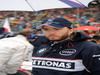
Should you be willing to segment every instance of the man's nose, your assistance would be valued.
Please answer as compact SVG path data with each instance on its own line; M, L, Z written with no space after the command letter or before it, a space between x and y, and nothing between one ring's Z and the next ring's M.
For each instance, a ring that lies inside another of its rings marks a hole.
M47 33L51 34L55 34L55 31L50 31Z

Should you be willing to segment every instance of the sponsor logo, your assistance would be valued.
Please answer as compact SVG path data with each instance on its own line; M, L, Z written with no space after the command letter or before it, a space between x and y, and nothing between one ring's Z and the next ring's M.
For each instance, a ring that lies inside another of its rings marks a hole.
M33 62L32 63L33 66L31 67L36 68L49 69L53 70L66 71L75 71L73 72L77 71L81 71L85 69L84 65L82 64L82 60L73 60L61 59L53 58L49 58L43 57L45 58L41 57L32 57Z
M93 55L93 57L100 57L100 55Z
M33 63L31 64L35 65L39 65L43 66L52 67L62 68L67 69L65 68L70 69L74 69L75 63L71 62L62 62L56 61L52 61L42 60L44 61L40 60L33 60Z
M74 54L75 52L76 54L76 50L74 49L67 49L60 51L59 54L65 56L69 56Z
M39 54L44 53L46 50L46 48L43 48L39 50L38 53Z

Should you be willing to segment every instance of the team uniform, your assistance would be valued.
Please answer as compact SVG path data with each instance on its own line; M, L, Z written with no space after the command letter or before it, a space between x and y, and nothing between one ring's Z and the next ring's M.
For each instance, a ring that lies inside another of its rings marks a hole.
M47 44L40 46L36 51L38 52L33 53L32 57L33 63L32 61L33 68L32 73L35 75L92 75L90 74L95 75L100 75L100 46L94 43L86 41L86 40L90 38L86 35L82 33L78 32L77 33L73 39L71 40L67 40L57 43L54 44L52 41Z

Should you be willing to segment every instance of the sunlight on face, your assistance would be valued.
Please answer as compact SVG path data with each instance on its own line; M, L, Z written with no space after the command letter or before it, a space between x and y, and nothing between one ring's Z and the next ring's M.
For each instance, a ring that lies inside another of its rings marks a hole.
M47 25L43 26L42 25L42 29L45 35L49 40L60 41L65 39L69 37L71 32L70 33L70 29L66 27L62 28L55 28L51 26L45 26Z

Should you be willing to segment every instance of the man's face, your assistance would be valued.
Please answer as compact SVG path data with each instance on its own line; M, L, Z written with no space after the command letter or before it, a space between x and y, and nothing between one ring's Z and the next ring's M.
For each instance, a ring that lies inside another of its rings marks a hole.
M45 35L49 40L58 41L59 41L69 38L70 34L71 36L72 30L66 27L62 28L56 28L51 26L47 26L45 25L41 27L43 28L42 29Z

